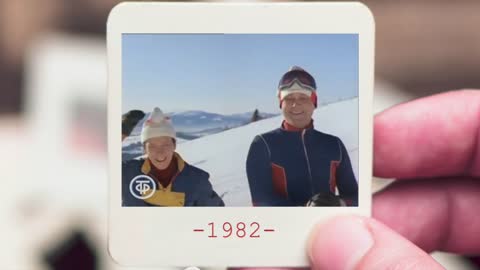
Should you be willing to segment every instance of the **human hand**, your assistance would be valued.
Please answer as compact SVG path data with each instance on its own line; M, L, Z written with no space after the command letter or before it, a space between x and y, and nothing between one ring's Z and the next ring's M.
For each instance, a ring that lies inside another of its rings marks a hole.
M480 254L480 216L474 214L480 200L480 90L450 92L417 100L396 106L376 116L374 127L374 175L387 178L397 178L397 181L373 197L373 217L393 229L396 233L382 224L372 219L359 217L338 217L318 226L313 235L309 249L313 269L444 269L425 252L439 250L469 255Z

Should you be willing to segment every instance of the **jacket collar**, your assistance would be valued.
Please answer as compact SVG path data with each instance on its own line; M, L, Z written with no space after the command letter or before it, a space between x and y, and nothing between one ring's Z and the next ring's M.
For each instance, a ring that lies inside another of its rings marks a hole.
M293 126L289 124L284 120L283 121L281 125L281 129L285 131L294 132L300 132L304 130L306 130L313 129L314 127L313 122L313 118L310 123L304 128L298 128Z

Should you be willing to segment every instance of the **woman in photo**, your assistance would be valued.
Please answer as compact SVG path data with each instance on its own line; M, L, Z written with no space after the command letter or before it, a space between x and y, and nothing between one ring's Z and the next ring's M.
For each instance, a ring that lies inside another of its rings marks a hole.
M141 141L145 155L140 159L122 160L122 206L225 206L223 201L213 189L209 179L209 173L189 164L176 152L176 133L170 120L159 108L155 108L143 125L141 135ZM129 136L135 125L146 115L140 111L130 111L122 117L122 140Z

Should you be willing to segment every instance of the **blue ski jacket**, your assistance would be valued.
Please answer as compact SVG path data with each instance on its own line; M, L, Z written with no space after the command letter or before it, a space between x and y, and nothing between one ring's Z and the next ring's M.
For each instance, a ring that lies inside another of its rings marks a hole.
M167 187L163 187L150 172L151 166L147 159L134 159L123 162L122 167L122 206L225 206L221 197L214 191L210 182L208 173L187 163L175 152L176 159L178 163L178 172L171 182ZM136 176L145 175L151 177L156 183L156 189L153 195L147 199L140 198L134 196L136 192L135 188L135 183L132 182Z
M255 137L250 147L246 164L247 174L253 206L304 206L316 193L329 193L334 194L338 188L339 196L350 206L358 206L358 185L353 172L348 153L342 141L337 137L317 131L313 127L298 131L287 130L282 127Z

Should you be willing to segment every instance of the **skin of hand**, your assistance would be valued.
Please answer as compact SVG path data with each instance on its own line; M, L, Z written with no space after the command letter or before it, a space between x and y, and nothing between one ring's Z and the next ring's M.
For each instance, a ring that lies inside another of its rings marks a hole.
M396 269L400 270L427 269L444 269L427 253L435 250L451 252L464 255L480 255L480 216L477 211L480 204L480 90L462 90L448 92L416 100L395 106L375 116L374 125L374 175L386 178L397 178L394 183L373 197L373 218L354 216L338 216L316 226L312 233L307 248L312 270L373 270Z
M480 216L475 214L475 210L480 203L480 90L462 90L449 92L420 99L396 106L377 115L374 122L374 175L381 177L398 179L395 183L373 197L373 219L353 216L338 217L318 226L313 233L309 248L309 254L313 269L444 269L425 252L439 250L468 255L480 254Z

